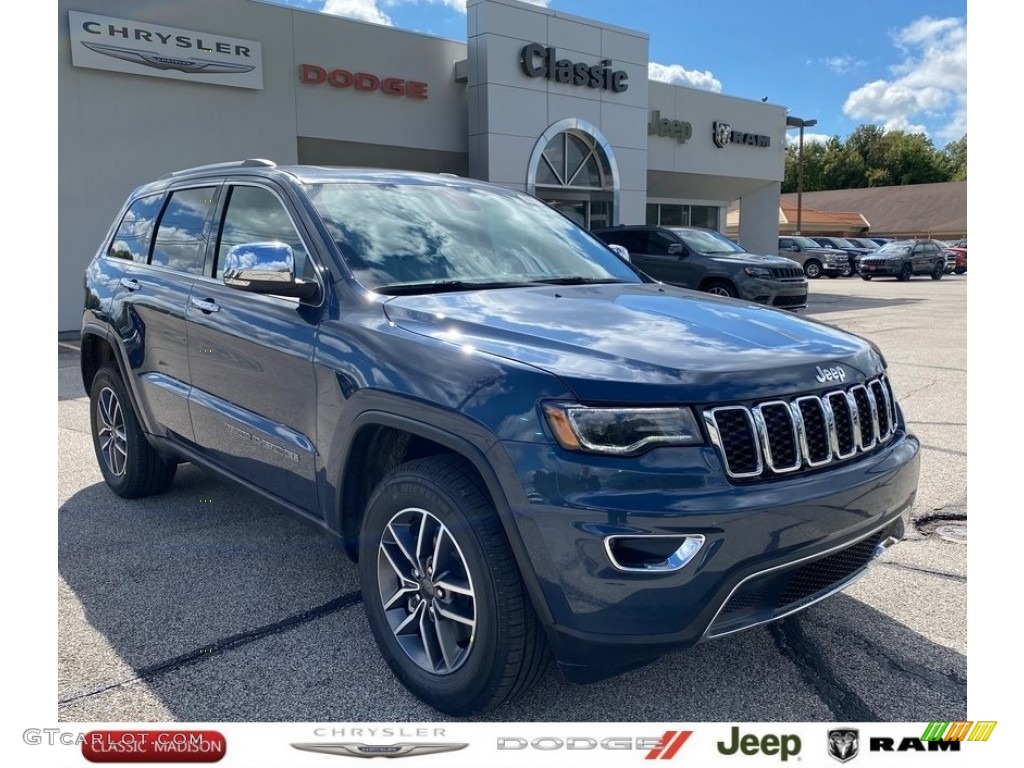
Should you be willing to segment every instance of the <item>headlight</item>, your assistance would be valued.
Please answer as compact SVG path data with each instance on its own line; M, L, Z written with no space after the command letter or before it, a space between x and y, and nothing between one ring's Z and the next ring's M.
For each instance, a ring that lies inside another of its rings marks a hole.
M597 408L575 405L549 403L543 406L546 418L559 444L565 449L617 455L630 455L655 445L694 445L703 443L703 438L692 411L688 408Z
M757 278L769 278L773 275L769 269L760 267L745 267L744 272L749 276Z

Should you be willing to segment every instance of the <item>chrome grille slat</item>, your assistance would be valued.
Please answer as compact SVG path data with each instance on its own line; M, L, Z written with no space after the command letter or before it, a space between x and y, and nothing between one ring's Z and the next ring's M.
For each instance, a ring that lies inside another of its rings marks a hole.
M778 399L759 402L751 406L731 405L707 409L702 413L713 445L717 448L729 477L736 479L751 479L770 474L784 474L806 469L815 469L849 459L872 450L889 441L896 432L898 411L890 383L884 375L869 381L818 395L805 395L786 400Z

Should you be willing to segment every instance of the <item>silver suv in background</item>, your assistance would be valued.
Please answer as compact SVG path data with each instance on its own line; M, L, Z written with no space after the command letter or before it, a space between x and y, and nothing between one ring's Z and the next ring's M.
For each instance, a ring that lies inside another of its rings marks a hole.
M808 278L815 279L825 275L832 279L841 276L849 276L853 273L846 252L824 247L807 237L796 235L792 236L779 236L778 243L778 255L794 260L800 264Z

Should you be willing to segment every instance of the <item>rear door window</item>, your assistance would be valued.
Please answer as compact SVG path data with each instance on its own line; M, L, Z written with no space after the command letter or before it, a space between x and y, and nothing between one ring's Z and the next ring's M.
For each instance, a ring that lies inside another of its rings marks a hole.
M177 190L172 192L157 229L150 264L163 266L186 273L202 274L209 229L210 216L217 188L212 186Z

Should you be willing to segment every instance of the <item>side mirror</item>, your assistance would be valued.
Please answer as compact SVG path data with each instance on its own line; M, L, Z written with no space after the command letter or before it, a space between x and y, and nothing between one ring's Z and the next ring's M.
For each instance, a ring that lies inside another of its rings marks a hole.
M319 286L316 281L295 278L294 252L290 245L280 242L256 242L233 246L227 253L222 271L222 280L225 285L240 290L257 293L284 296L308 300L314 300L319 295Z
M609 244L608 247L611 250L622 259L628 263L631 262L630 254L624 246L617 244Z
M668 255L676 255L681 256L685 255L684 252L684 246L680 243L670 243L667 250Z

